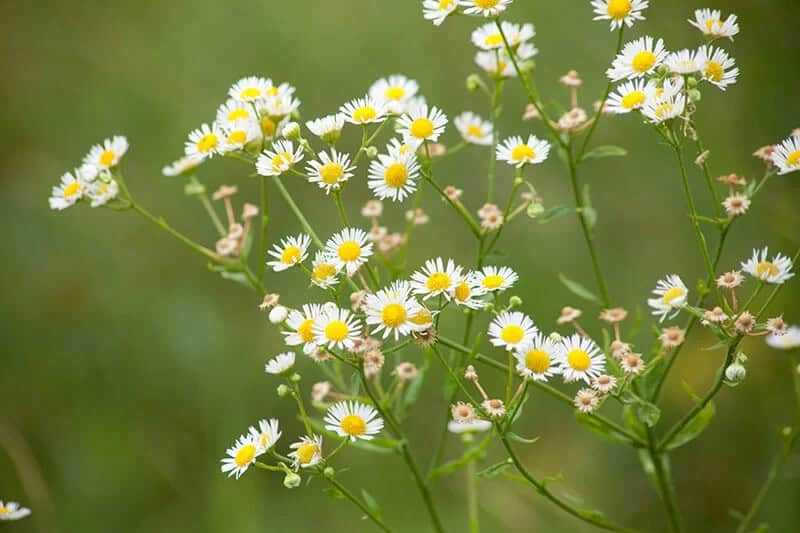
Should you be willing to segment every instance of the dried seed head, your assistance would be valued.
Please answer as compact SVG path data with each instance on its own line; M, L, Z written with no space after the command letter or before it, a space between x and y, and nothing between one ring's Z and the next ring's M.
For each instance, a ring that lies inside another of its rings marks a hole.
M557 322L559 324L564 324L572 322L582 315L582 311L579 309L566 306L562 308L561 315L558 317Z
M766 327L767 331L777 336L781 336L786 334L788 329L788 325L784 321L782 315L777 317L771 318L767 320Z
M311 397L313 402L321 402L327 397L330 392L332 387L330 382L327 381L317 382L318 383L313 384L311 391Z
M579 76L577 70L571 70L559 79L560 83L565 86L572 88L576 88L582 85L582 81Z
M407 382L412 381L417 378L418 372L417 368L413 363L409 362L402 362L395 368L394 373L401 382Z
M730 271L720 276L716 281L718 287L722 288L733 289L741 285L744 279L740 271Z
M362 208L361 213L363 217L370 218L376 218L381 216L383 211L383 205L381 201L372 199L368 201Z
M627 317L628 313L624 308L616 307L618 308L605 309L600 312L599 318L604 321L613 324L618 323L622 321Z
M468 380L469 381L477 381L478 379L478 375L473 365L468 365L465 371L464 375L464 379Z
M718 324L726 321L729 317L725 313L721 307L717 306L710 310L705 311L704 316L705 320L711 323L716 323Z
M678 327L675 326L663 329L661 333L658 337L664 349L672 349L681 345L685 340L685 331Z
M214 200L218 200L230 197L234 195L238 192L238 187L236 186L222 185L213 193L212 197Z
M248 203L244 203L242 208L242 212L241 217L243 221L247 221L252 219L259 214L259 208L252 204Z
M492 417L499 417L505 415L506 411L503 400L497 399L487 399L481 403L481 406L488 415Z
M459 402L451 407L451 414L454 421L461 422L469 422L475 419L475 412L473 407L469 404L463 402Z
M580 411L584 413L590 413L599 405L599 399L595 390L585 388L578 391L575 397L574 402L575 407Z
M742 215L746 213L751 205L751 201L748 197L738 193L734 193L726 198L722 203L722 204L725 209L727 214L732 217Z
M748 311L743 311L737 318L735 322L735 328L737 332L745 335L750 333L755 325L755 317Z

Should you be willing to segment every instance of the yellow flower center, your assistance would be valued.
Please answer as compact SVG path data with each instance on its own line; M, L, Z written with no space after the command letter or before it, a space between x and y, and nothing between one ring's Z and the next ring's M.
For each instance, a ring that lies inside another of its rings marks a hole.
M455 290L455 297L457 300L462 302L468 300L471 294L471 291L469 286L465 281L461 281Z
M338 249L338 254L340 259L348 262L353 261L359 258L361 253L361 246L357 242L350 240L352 241L346 241L341 244Z
M673 111L673 105L670 103L664 103L660 105L655 109L655 116L660 119L663 118Z
M272 137L275 131L276 127L275 122L268 117L263 117L261 121L261 126L262 132L265 137Z
M550 363L551 361L548 353L540 349L535 349L530 351L526 354L525 363L528 369L537 374L541 374L547 371L550 367Z
M449 288L451 284L451 279L449 275L445 273L441 272L437 272L430 275L426 281L426 285L427 289L431 292L442 290Z
M420 118L413 121L410 127L410 131L413 136L420 139L424 139L429 137L433 134L434 128L434 124L430 119L426 118Z
M334 162L330 162L323 165L320 170L320 175L324 183L331 185L337 184L344 176L344 168L338 163Z
M432 323L432 315L428 309L423 309L420 311L410 319L413 324L420 325L424 325Z
M394 163L386 169L384 178L387 185L394 188L399 188L405 185L407 181L407 171L406 166L402 163Z
M299 325L296 331L301 338L304 342L309 343L314 340L313 327L316 319L306 319Z
M237 120L249 118L249 111L243 108L238 108L233 110L228 114L227 119L232 122Z
M449 8L456 0L440 0L439 3L439 9L441 10L445 10Z
M663 304L669 304L676 299L679 298L685 294L685 290L679 287L673 287L666 291L662 298Z
M591 365L591 359L589 355L586 351L579 349L574 349L569 352L567 356L567 362L573 370L583 371L587 370Z
M107 166L111 166L116 156L115 151L111 150L104 150L99 157L99 161L100 165Z
M202 153L206 153L211 151L217 147L219 141L217 137L214 133L206 133L197 143L197 147L198 151Z
M241 99L252 99L257 98L261 95L261 91L256 87L248 87L241 90L240 95Z
M296 245L291 245L286 247L282 253L280 259L283 264L293 264L300 261L302 255L301 250Z
M401 87L394 86L396 87L391 87L387 88L384 95L386 99L393 100L401 100L405 95L405 90Z
M360 123L367 122L374 119L377 115L377 111L373 108L369 106L364 106L356 109L353 113L353 120Z
M713 33L715 29L715 25L716 27L722 23L717 19L710 19L705 22L706 29L708 33Z
M495 289L501 286L505 281L503 277L499 275L489 275L484 278L482 283L485 288L490 289Z
M519 162L527 159L531 159L535 158L535 152L530 146L526 145L521 145L514 148L511 153L512 159Z
M230 144L241 144L247 141L247 132L242 130L238 130L230 133L227 138L227 142Z
M795 166L800 165L800 150L796 150L788 155L786 162L787 166L791 167Z
M631 109L638 106L642 105L646 99L646 95L641 91L632 91L624 96L621 102L622 106L626 109Z
M767 276L771 277L775 276L779 274L779 270L777 266L773 263L768 261L764 261L759 263L756 267L756 273L759 278Z
M724 70L722 66L718 63L713 61L708 61L706 65L706 69L705 76L709 79L718 82L722 80L724 74Z
M314 269L312 273L314 280L320 282L328 279L336 274L336 270L334 266L330 264L322 263L317 265Z
M262 448L268 448L271 440L271 435L268 433L262 433L259 438L259 444L260 444Z
M256 446L252 444L248 444L239 449L234 458L234 461L238 467L242 467L246 466L254 459L256 451Z
M476 6L483 9L487 9L495 7L499 2L499 0L473 0L475 5Z
M305 465L309 464L320 451L319 446L312 442L305 442L298 447L296 452L298 461L301 465Z
M485 38L484 43L487 46L498 46L503 44L503 39L500 33L490 35Z
M628 16L632 9L632 6L630 0L609 0L607 7L607 12L610 17L616 20L621 20Z
M266 88L265 93L267 96L274 97L278 95L278 88L276 87L271 87L267 89Z
M474 124L468 126L466 133L470 137L480 138L484 135L481 129L478 125Z
M639 73L643 73L650 70L656 62L657 59L655 54L648 50L644 50L637 53L632 60L632 68Z
M501 333L501 338L504 342L508 343L513 344L519 343L523 338L524 334L524 330L518 325L514 324L509 324L502 328Z
M290 165L292 161L292 155L287 152L283 152L275 155L272 159L272 164L273 170L277 171L282 169L285 165Z
M11 514L12 512L11 510L4 506L0 506L0 514Z
M329 340L338 342L343 340L348 337L349 332L349 328L344 322L337 320L331 322L326 326L325 333L326 336Z
M401 304L393 303L384 307L382 313L382 320L384 324L389 327L397 327L401 325L406 321L407 315L405 308Z
M80 189L80 185L78 181L74 181L65 187L63 193L64 198L68 198L78 193Z
M347 434L351 436L362 436L366 431L366 423L360 416L351 414L344 417L341 421L341 429Z

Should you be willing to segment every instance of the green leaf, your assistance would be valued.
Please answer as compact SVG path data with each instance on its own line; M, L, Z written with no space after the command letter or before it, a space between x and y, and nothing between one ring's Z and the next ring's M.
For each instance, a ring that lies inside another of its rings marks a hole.
M551 222L556 219L563 216L571 213L575 211L574 208L566 206L555 206L545 210L544 212L534 218L538 219L539 224L545 224Z
M640 449L638 453L642 468L646 476L650 481L656 489L660 491L658 479L656 473L655 466L650 455L648 451L644 449Z
M219 272L221 276L224 279L245 285L249 287L250 285L246 275L242 272L230 272L223 270Z
M668 450L672 450L684 445L700 436L706 430L716 413L716 409L713 402L709 402L706 406L695 415L686 425L682 430L675 435L667 448Z
M529 439L512 432L507 433L507 437L513 441L525 444L533 444L537 442L541 437L534 437Z
M542 486L546 488L549 485L553 483L563 481L563 475L560 471L558 474L553 475L542 478L541 482Z
M623 157L628 154L627 150L621 147L612 145L597 146L583 155L582 160L593 159L598 159L610 157Z
M512 464L511 459L507 459L500 462L486 468L486 469L479 471L476 476L483 479L495 477Z
M366 490L362 489L362 496L365 503L367 507L378 519L382 519L381 511L380 507L377 502Z
M661 410L655 405L646 401L640 400L635 406L635 412L638 419L643 423L649 427L654 427L660 418L661 414Z
M357 396L360 390L361 386L361 377L358 372L354 372L351 376L351 385L350 396Z
M575 415L576 421L586 429L596 435L610 442L624 444L631 444L631 441L626 437L602 424L594 417L590 415L576 411Z
M599 297L590 291L578 282L574 281L559 273L558 277L562 284L571 292L577 296L584 299L595 303L600 304L600 300Z

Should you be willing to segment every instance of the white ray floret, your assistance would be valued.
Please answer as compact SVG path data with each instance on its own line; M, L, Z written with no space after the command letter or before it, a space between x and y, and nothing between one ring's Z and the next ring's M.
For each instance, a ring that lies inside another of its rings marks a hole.
M250 434L240 436L235 445L225 451L227 456L221 460L221 471L230 477L235 476L238 480L256 460L256 458L266 452L254 438Z
M561 357L559 361L565 382L571 382L582 380L589 384L593 378L605 372L605 356L593 341L578 334L574 334L563 339Z
M783 175L800 170L800 137L793 136L784 140L779 144L775 146L775 149L772 155L772 162L777 167L779 175Z
M316 338L313 331L314 324L321 317L323 312L321 304L304 304L300 310L293 310L289 313L286 323L289 329L288 331L282 331L285 343L290 346L294 346L303 345L303 352L310 355L317 347Z
M498 159L518 168L522 167L529 164L537 164L546 160L549 154L550 144L546 141L538 139L535 135L530 135L526 142L521 136L513 136L504 140L496 149L496 154Z
M383 338L393 335L396 341L401 336L406 336L415 331L419 331L423 328L412 321L412 317L416 317L423 308L411 294L411 285L406 281L400 280L374 294L367 294L364 309L366 316L366 323L371 326L377 326L371 332L374 336L383 331Z
M383 430L384 422L374 407L355 401L342 401L330 407L324 419L326 424L325 428L336 433L342 437L348 438L353 442L358 439L371 440Z
M278 375L286 373L294 366L295 360L295 354L292 352L285 352L278 355L268 361L265 366L265 372L269 374Z
M469 143L479 145L491 145L493 141L493 127L491 122L483 119L474 112L466 111L454 118L454 124L464 140Z
M591 4L596 15L593 20L610 20L610 26L611 32L623 26L631 27L636 20L646 20L642 13L648 6L649 2L645 0L592 0Z
M294 460L295 467L306 468L314 466L320 463L322 459L322 437L316 434L311 436L304 436L298 441L290 445L291 452L287 455Z
M513 286L519 278L517 274L510 268L505 266L500 267L492 266L486 266L475 273L475 277L479 286L489 292L494 291L503 291Z
M720 10L704 9L695 9L695 20L689 19L690 24L698 29L706 36L710 38L728 38L732 41L734 36L739 33L739 26L737 23L737 16L733 14L729 15L723 22Z
M416 190L416 182L419 177L419 164L415 152L412 150L403 155L396 156L379 154L377 158L370 163L368 181L368 186L379 199L389 199L395 201L402 201Z
M369 241L368 234L359 228L346 228L341 231L333 235L325 244L325 250L332 260L337 269L342 270L346 270L348 277L354 275L359 268L364 264L373 253L373 244Z
M304 234L300 234L297 236L292 236L282 239L280 243L273 246L273 249L267 252L276 260L267 262L268 266L272 267L275 272L285 271L293 266L306 260L308 256L308 250L311 240L309 236Z
M726 51L720 48L715 48L711 45L699 48L696 59L702 78L723 90L735 83L740 72L734 59L728 55Z
M555 342L538 331L529 342L521 345L516 348L514 355L517 361L516 370L521 376L538 381L546 382L550 376L562 373L558 362L563 359L563 344Z
M791 272L793 263L790 258L779 253L768 260L768 247L759 250L754 250L751 258L741 264L743 271L764 282L772 284L781 284L795 275Z
M382 102L385 106L388 112L399 115L406 112L408 103L416 96L419 89L418 83L414 80L410 79L403 75L395 74L386 78L382 78L376 81L370 88L368 93L375 101Z
M648 299L648 305L653 309L652 314L660 317L660 322L667 318L674 318L687 303L689 290L678 275L672 274L657 282L656 288L652 292L658 297Z
M273 418L271 420L263 419L258 422L258 427L250 426L248 434L253 441L258 445L259 449L262 453L267 451L276 445L282 434L279 427L279 421Z
M331 148L330 153L323 151L318 154L318 160L310 160L306 169L309 176L309 182L316 183L328 194L333 190L337 190L341 188L342 184L351 178L356 167L350 165L350 156L341 152L337 152L335 148Z
M488 330L490 341L494 346L502 347L509 351L515 350L532 342L536 333L539 331L534 324L531 318L520 312L503 312L496 316L494 320L490 323Z
M110 139L106 139L100 144L94 145L89 152L84 158L83 163L87 165L93 165L99 170L107 170L116 166L127 151L129 147L127 139L123 136L114 136Z
M645 36L625 44L621 51L613 61L611 67L607 71L607 76L613 81L619 81L623 79L631 79L651 74L664 62L668 54L662 38L655 41L653 37Z

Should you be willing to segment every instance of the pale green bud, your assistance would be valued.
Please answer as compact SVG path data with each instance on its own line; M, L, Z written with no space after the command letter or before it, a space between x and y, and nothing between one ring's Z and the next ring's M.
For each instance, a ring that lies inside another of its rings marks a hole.
M562 341L563 337L557 332L553 332L549 335L549 339L557 343Z
M691 90L691 88L695 88L697 87L699 82L698 81L695 77L691 76L687 78L687 85Z
M738 384L746 378L746 369L741 363L735 362L727 367L725 371L725 376L727 380L730 384Z
M333 467L328 466L323 470L323 474L326 478L331 479L335 476L335 471Z
M281 132L282 136L286 139L296 141L300 139L301 130L300 125L296 122L288 122L283 128Z
M697 102L701 100L702 96L699 90L695 89L689 89L687 93L688 93L689 99L693 102Z
M288 386L284 384L280 384L277 388L277 393L279 397L284 397L289 394L291 390Z
M301 377L300 374L296 373L294 373L289 378L292 383L298 383L301 381Z
M302 482L302 478L297 474L293 472L290 472L286 474L283 482L284 486L288 489L292 489L298 487Z
M378 151L377 147L373 146L368 146L370 147L365 148L365 154L369 159L373 159L378 156Z
M483 85L483 81L479 75L473 73L468 76L466 80L467 91L473 92L477 91Z
M509 300L509 304L510 308L513 308L518 307L522 304L522 300L520 297L516 296L512 296Z

